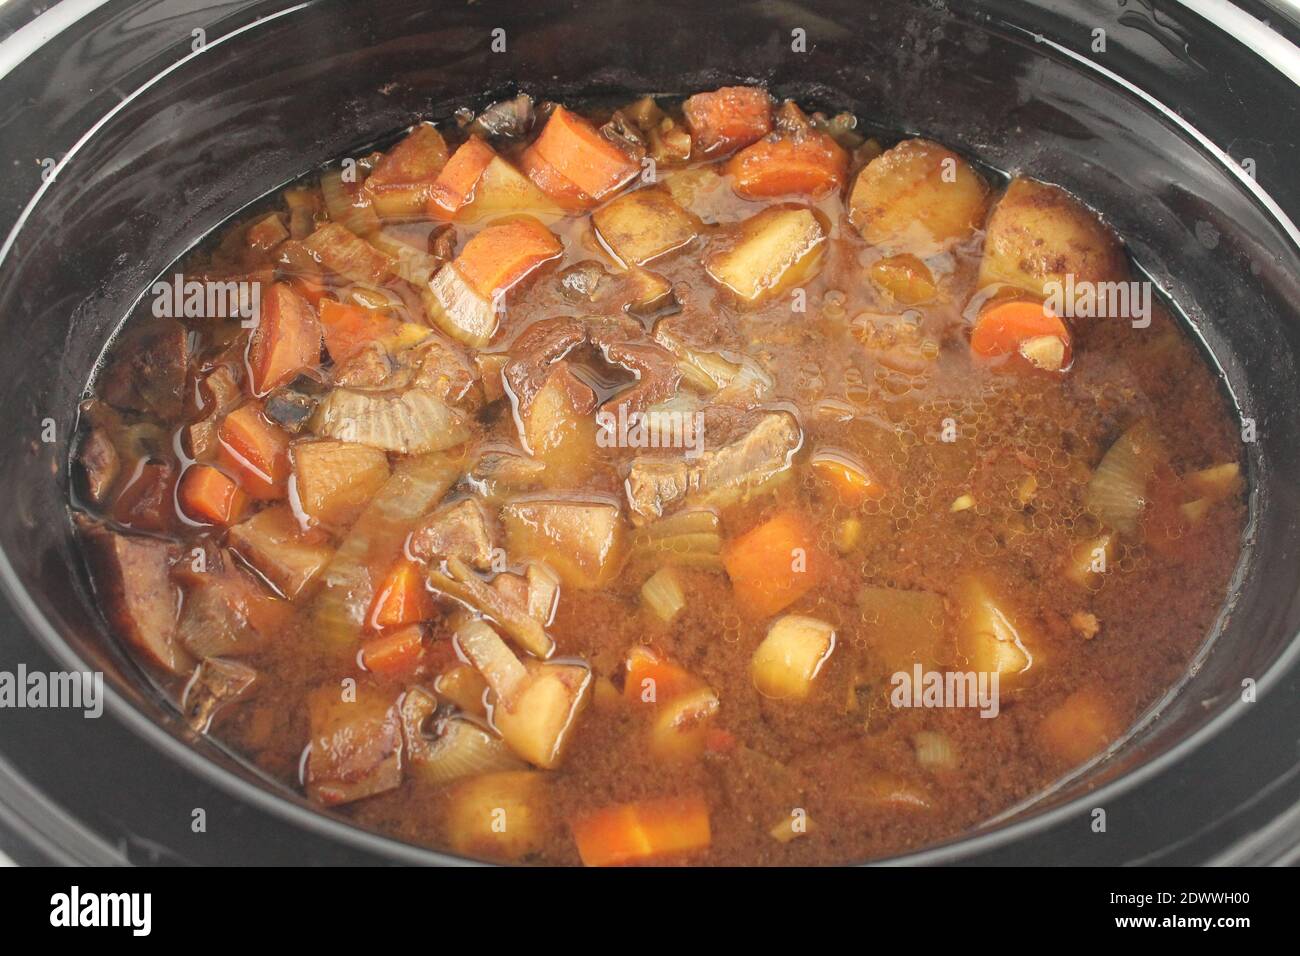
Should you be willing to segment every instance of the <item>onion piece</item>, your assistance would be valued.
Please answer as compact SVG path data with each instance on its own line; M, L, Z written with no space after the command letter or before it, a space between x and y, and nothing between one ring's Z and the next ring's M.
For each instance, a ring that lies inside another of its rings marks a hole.
M674 619L686 606L686 601L676 572L670 567L664 567L655 572L641 587L641 596L645 606L665 625L670 624Z
M1139 516L1147 502L1147 486L1157 467L1166 458L1163 446L1153 427L1143 419L1131 427L1112 444L1097 466L1085 490L1083 499L1085 507L1099 518L1103 525L1130 536L1136 533Z

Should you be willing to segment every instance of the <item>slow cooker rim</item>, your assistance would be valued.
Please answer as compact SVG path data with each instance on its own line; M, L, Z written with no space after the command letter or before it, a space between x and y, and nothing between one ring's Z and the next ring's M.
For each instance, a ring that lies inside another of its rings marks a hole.
M478 861L418 846L378 834L348 820L324 813L287 787L258 783L202 754L118 691L114 678L105 683L105 710L178 764L235 797L318 834L400 862L441 865L479 865ZM987 832L958 835L943 843L894 857L870 861L874 865L920 865L958 862L1048 829L1096 803L1127 792L1176 763L1234 724L1248 709L1239 698L1193 732L1135 768L1075 798L1020 820L1012 819ZM999 21L999 25L1043 44L1143 101L1204 151L1254 197L1299 249L1300 231L1269 194L1199 130L1146 91L1091 60L1013 24ZM56 658L72 668L84 670L87 664L50 622L19 579L4 547L0 544L0 591L37 638ZM316 0L307 0L235 28L164 68L123 99L123 104L139 96L194 57L265 22L313 7ZM1296 632L1256 683L1261 696L1300 660L1300 634ZM0 247L1 268L32 211L56 179L52 176L31 198ZM1221 31L1226 29L1210 8L1243 13L1227 0L1198 0L1185 6ZM1276 48L1255 44L1252 49L1259 59L1289 76L1300 76L1300 50L1284 51L1291 71L1282 68L1266 51ZM99 118L62 157L61 168L114 116L115 108ZM111 0L63 0L81 7L83 12L40 41L44 43ZM0 79L20 64L25 56L12 60L13 36L0 43ZM1280 36L1249 16L1250 23L1272 37ZM47 17L63 3L36 18Z

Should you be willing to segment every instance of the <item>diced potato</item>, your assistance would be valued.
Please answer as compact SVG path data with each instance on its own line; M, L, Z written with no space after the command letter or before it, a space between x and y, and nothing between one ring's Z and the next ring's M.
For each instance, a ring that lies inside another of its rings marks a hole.
M450 849L462 855L504 861L516 861L541 847L547 826L546 787L545 776L530 770L488 774L459 781L450 790L445 822L445 835Z
M1060 705L1048 714L1038 726L1038 735L1041 745L1054 756L1072 765L1081 763L1101 750L1117 737L1123 728L1112 708L1097 690L1086 688L1072 694Z
M401 730L398 711L391 697L372 688L358 687L354 700L344 698L339 684L322 686L311 693L308 699L311 733L310 750L306 766L306 787L309 798L328 806L349 802L396 788L401 782Z
M810 208L792 205L779 205L771 207L740 223L731 241L714 245L705 256L705 268L711 277L747 303L757 303L799 283L813 273L827 236L826 228Z
M980 673L998 673L1001 688L1009 688L1023 682L1036 667L1041 667L1040 642L1017 612L1001 599L983 579L972 575L959 582L959 600L962 612L958 637L958 651L964 657L968 669Z
M548 221L562 217L564 212L525 176L506 160L496 155L488 163L474 188L472 200L457 213L457 221L473 222L490 217L519 214L533 215Z
M988 194L987 184L965 161L949 150L928 140L916 139L904 141L869 162L858 175L849 199L850 220L868 242L894 252L925 256L941 252L972 234L984 220Z
M486 682L473 666L459 663L449 668L438 676L433 683L433 688L439 696L451 702L463 712L485 718L486 714L483 697L487 687Z
M626 546L626 535L620 507L616 502L600 500L557 500L523 499L508 504L502 509L501 518L506 532L508 553L517 558L539 560L556 571L566 585L581 589L598 589L609 583L619 571Z
M902 671L910 672L914 664L919 663L928 671L937 667L948 657L945 604L941 595L926 591L868 586L860 594L859 603L863 612L868 651L879 666L881 673L890 674Z
M478 670L496 697L492 712L493 722L510 749L524 759L544 769L551 769L560 763L572 728L587 700L591 682L591 669L580 663L521 662L491 627L476 619L461 627L456 634L457 644Z
M299 503L304 514L326 525L339 526L348 524L358 516L370 499L390 476L386 453L364 445L325 439L297 442L291 445L290 453Z
M719 697L709 688L703 687L659 704L650 729L649 750L655 759L668 763L676 763L694 760L703 754L711 720L720 707Z
M498 317L492 302L473 289L452 264L448 263L435 274L423 299L429 316L435 325L451 337L474 348L482 348L489 342L497 327Z
M649 315L671 303L673 295L673 284L663 275L636 267L629 270L627 281L629 296L627 306L628 311L635 315Z
M689 243L699 232L699 221L679 205L668 191L660 188L645 188L623 195L594 212L591 218L599 239L622 265L640 265Z
M1129 272L1117 239L1092 210L1058 187L1019 177L1011 183L989 218L978 282L981 288L998 282L1044 297L1049 295L1048 283L1055 282L1065 286L1067 275L1072 275L1075 284L1126 280Z
M1065 573L1068 579L1079 586L1093 588L1100 587L1103 575L1109 568L1115 556L1117 542L1116 535L1110 532L1106 532L1096 537L1082 542L1073 549L1066 564Z
M542 387L533 398L522 418L524 442L533 455L546 465L541 480L549 487L575 487L589 474L596 451L596 423L592 413L596 404L596 397L591 387L576 376L567 363L562 361L555 365Z
M292 600L300 594L328 562L333 552L319 532L303 532L289 506L282 505L267 508L229 530L229 545L286 597Z
M825 622L805 616L787 615L777 620L756 650L751 661L751 677L758 690L767 697L794 700L806 698L811 691L813 682L835 648L836 635L833 627Z
M1199 497L1211 502L1222 500L1240 492L1242 484L1239 464L1232 462L1192 472L1186 475L1184 479L1189 489Z

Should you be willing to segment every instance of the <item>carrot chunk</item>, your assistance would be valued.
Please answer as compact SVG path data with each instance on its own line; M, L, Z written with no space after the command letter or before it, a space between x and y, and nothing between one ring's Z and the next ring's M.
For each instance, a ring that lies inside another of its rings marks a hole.
M588 121L559 105L554 111L530 150L572 186L598 201L624 185L636 175L638 166L629 156L607 139ZM545 186L539 182L539 187L545 191Z
M366 181L367 188L383 187L398 184L431 183L436 180L448 160L448 149L440 132L432 125L420 124L400 142L389 150Z
M792 604L819 584L827 570L824 555L816 548L817 536L805 517L797 512L782 512L731 542L723 551L723 564L731 580L736 606L746 614L756 617L771 616Z
M426 586L420 566L403 557L393 565L378 589L369 614L369 620L373 629L380 630L412 624L432 618L436 612L433 596Z
M546 160L536 151L535 147L529 146L520 156L519 162L524 173L533 183L539 189L564 209L571 211L579 211L595 205L597 201L564 177Z
M337 364L345 361L358 353L373 340L394 333L398 327L397 321L381 312L360 306L340 303L331 299L323 299L320 308L320 321L323 331L326 348L332 360Z
M432 187L425 211L434 218L451 219L465 205L473 199L475 186L496 154L492 147L476 135L471 135L469 139L458 148L442 169Z
M649 647L637 645L629 652L626 662L626 672L623 693L624 699L633 703L663 703L688 692L704 686L701 680L683 668L665 658Z
M218 431L218 459L225 469L234 475L245 492L255 499L272 500L285 497L291 467L288 453L289 435L262 417L260 403L252 402L239 407L226 416Z
M187 469L182 476L178 492L179 502L184 513L193 520L223 526L228 525L238 518L246 501L246 495L235 481L213 466L202 464L196 464Z
M320 363L321 328L309 304L286 283L277 282L271 285L262 305L258 325L251 337L248 353L248 362L253 393L259 397L292 380L298 373Z
M755 142L772 131L772 106L770 97L764 89L752 87L724 87L715 91L693 95L683 103L683 112L694 141L694 150L697 155L729 152Z
M816 130L808 130L793 134L760 140L735 155L727 164L727 171L733 178L733 188L739 196L754 199L797 194L819 199L840 188L848 174L848 154L828 135Z
M1054 371L1068 368L1071 361L1071 337L1064 323L1044 305L1030 300L1014 299L993 302L981 312L972 331L971 348L975 355L987 358L1018 354L1032 365ZM1054 339L1060 345L1052 345Z
M531 217L520 217L485 228L469 241L454 261L457 271L484 298L490 299L508 289L541 264L560 255L563 249L558 239L537 220Z
M572 821L572 829L582 863L587 866L612 866L648 862L707 848L711 842L708 807L701 795L669 797L607 807Z
M365 668L373 673L391 677L409 674L418 666L423 655L423 629L417 624L412 624L391 633L368 639L362 644L361 661Z

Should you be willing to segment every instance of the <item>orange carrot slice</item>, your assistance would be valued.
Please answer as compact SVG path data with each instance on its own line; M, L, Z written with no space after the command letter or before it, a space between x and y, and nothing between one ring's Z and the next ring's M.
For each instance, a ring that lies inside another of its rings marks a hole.
M817 536L805 517L800 513L789 511L780 513L730 543L723 551L723 564L731 580L736 607L746 614L755 617L771 616L790 605L819 584L827 570L824 555L816 548Z
M426 588L421 566L402 557L391 568L378 589L369 614L369 620L373 629L380 630L407 625L430 619L436 614L436 608L432 593Z
M368 639L362 645L361 662L368 671L384 676L395 677L411 673L420 663L423 650L423 629L416 623L391 633Z
M693 151L698 155L724 153L749 145L772 131L772 100L764 89L753 87L724 87L714 91L692 95L683 103L683 113L693 138Z
M457 271L484 298L490 299L514 285L541 264L559 256L564 250L558 239L539 221L531 217L519 217L484 228L468 242L454 261Z
M288 452L289 434L262 417L260 403L252 402L239 407L226 416L218 431L218 462L234 475L245 492L255 499L272 500L285 497L291 467Z
M815 129L794 134L760 140L735 155L727 164L727 171L733 178L733 190L744 198L765 198L795 194L821 198L839 189L848 174L848 154L828 135Z
M711 842L708 807L701 795L669 797L607 807L572 821L572 830L582 863L587 866L611 866L641 863L707 848Z
M1044 305L1036 301L1020 299L994 301L981 312L972 331L971 348L975 355L986 358L1002 356L1020 352L1029 342L1051 338L1059 339L1063 347L1059 369L1067 368L1071 360L1071 337L1064 323Z
M476 135L471 135L469 139L458 148L442 169L432 187L426 207L427 214L436 218L451 219L465 205L472 200L475 187L496 153L486 142Z
M380 311L356 305L340 303L331 299L323 299L320 308L320 319L327 351L335 364L343 362L355 355L373 340L394 333L398 327L398 321Z
M320 364L321 328L309 304L285 283L278 282L271 285L261 305L259 322L250 339L248 361L252 391L259 397L290 381L302 371Z
M645 645L637 645L628 653L623 694L626 700L633 703L664 703L687 692L704 686L702 680ZM648 696L653 696L653 700L646 700Z
M525 175L544 193L564 209L571 211L578 211L597 205L595 200L563 176L545 159L539 154L534 146L530 146L520 155L520 166Z
M531 148L539 158L547 163L562 177L579 190L598 201L625 184L637 174L638 166L629 156L607 139L588 120L558 105Z
M238 519L246 501L246 495L235 481L213 466L197 463L188 468L182 476L178 491L178 498L182 511L192 520L217 525L226 526Z

